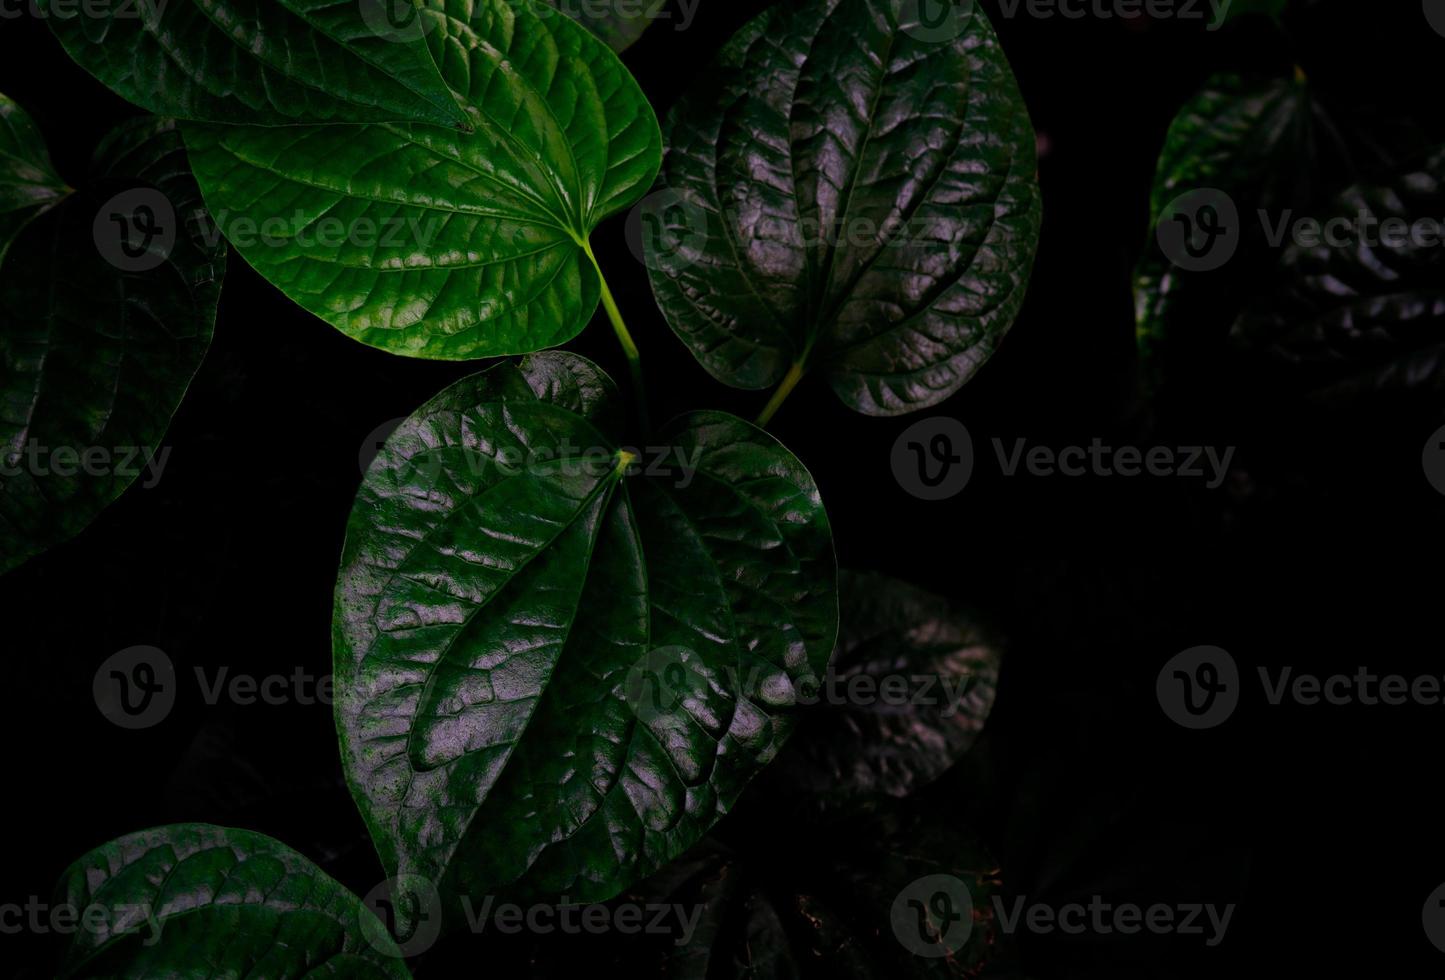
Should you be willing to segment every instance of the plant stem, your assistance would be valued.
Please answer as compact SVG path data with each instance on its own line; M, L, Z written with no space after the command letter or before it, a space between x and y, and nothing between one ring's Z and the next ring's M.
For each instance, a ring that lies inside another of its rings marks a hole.
M638 414L644 435L650 434L651 429L641 366L640 353L626 325L588 240L580 243L598 275L603 305L628 362L633 384Z
M793 363L777 388L757 418L755 423L760 427L766 427L778 409L787 398L803 376L805 370L803 362L800 360Z

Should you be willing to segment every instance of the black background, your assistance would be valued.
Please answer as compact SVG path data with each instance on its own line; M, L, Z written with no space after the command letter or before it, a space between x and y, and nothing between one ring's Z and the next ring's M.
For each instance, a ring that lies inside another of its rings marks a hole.
M1421 475L1420 448L1445 416L1303 409L1282 399L1239 398L1225 378L1166 419L1138 399L1129 270L1146 242L1149 181L1171 115L1213 70L1239 66L1280 74L1298 59L1314 77L1420 117L1439 115L1444 38L1431 31L1416 0L1318 4L1288 44L1263 21L1212 34L1198 22L1002 17L988 4L1041 136L1045 224L1027 306L1001 350L964 391L936 409L968 425L980 460L968 489L945 503L918 502L898 488L887 461L894 439L915 418L871 419L847 411L820 381L805 380L770 427L815 473L833 522L841 565L897 575L985 610L1011 637L998 703L984 741L933 797L950 818L975 825L998 853L1009 893L1055 904L1102 893L1117 901L1239 903L1225 943L1212 951L1195 938L1023 936L1019 952L1031 977L1215 976L1249 968L1264 976L1419 976L1445 962L1423 936L1420 905L1445 878L1445 847L1436 808L1445 707L1270 707L1249 684L1242 709L1221 728L1195 734L1172 725L1154 702L1154 677L1173 653L1205 642L1226 647L1249 675L1257 665L1445 675L1440 648L1442 499ZM357 344L295 307L232 255L213 346L165 441L174 449L159 487L134 487L80 536L0 580L4 659L0 730L5 759L0 904L44 894L72 858L111 837L156 824L202 819L264 831L296 847L363 894L382 877L341 779L330 712L326 705L207 706L190 674L195 665L257 675L328 672L331 590L366 437L475 367L401 359ZM36 117L64 177L82 181L91 148L115 122L135 112L72 64L39 21L0 19L0 88ZM643 353L654 416L710 406L753 417L765 395L727 390L702 372L654 309L645 275L614 218L593 237L600 261ZM1216 491L1189 480L1000 476L990 439L1033 443L1238 446L1234 472ZM705 0L688 31L659 23L624 56L661 116L730 33L766 4ZM109 654L137 643L164 648L181 673L180 703L159 727L132 733L106 723L91 700L92 673ZM572 347L625 378L613 335L600 314ZM490 968L474 957L427 964L426 975L484 975ZM0 963L41 954L34 936L0 936ZM737 814L782 841L797 831Z

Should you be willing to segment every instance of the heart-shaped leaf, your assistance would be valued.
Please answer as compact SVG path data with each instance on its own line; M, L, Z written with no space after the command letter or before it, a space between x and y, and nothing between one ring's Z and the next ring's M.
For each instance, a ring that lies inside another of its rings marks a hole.
M81 6L56 0L41 0L52 30L74 60L117 94L154 113L185 119L276 125L311 122L427 121L446 126L465 126L467 121L429 55L413 0L152 0Z
M764 780L779 793L803 792L833 799L853 799L864 793L905 797L941 776L974 744L994 704L1002 650L996 636L962 605L884 575L843 571L839 579L841 619L838 646L828 672L814 691L808 692L798 731Z
M586 902L610 897L698 841L778 749L792 728L796 685L826 668L837 628L836 574L829 525L814 483L802 465L768 434L730 415L702 411L675 419L647 448L621 448L614 429L613 384L595 366L571 354L545 354L463 379L414 412L388 439L365 477L350 520L337 590L334 636L337 722L348 779L387 868L421 876L455 896L551 896Z
M0 263L2 263L11 244L26 224L65 197L70 190L55 172L43 140L33 121L14 101L0 93Z
M0 271L0 367L0 573L79 532L143 473L155 478L165 460L159 441L209 347L224 270L225 247L208 218L187 168L182 140L171 122L139 118L115 130L96 151L93 184L26 227Z
M551 4L586 26L616 52L621 52L635 43L658 16L667 0L546 0Z
M1041 213L1034 134L1015 80L985 14L973 4L952 6L938 25L919 21L921 5L892 0L784 0L747 25L725 46L713 68L667 117L663 184L644 243L655 295L673 329L714 377L741 389L793 384L808 369L820 370L846 404L868 415L897 415L937 403L959 389L992 353L1020 309L1033 259Z
M531 0L428 0L423 16L434 53L447 80L465 99L475 132L466 134L418 125L276 128L187 126L187 140L200 184L227 237L252 266L300 305L361 342L402 354L441 359L467 359L538 350L565 342L579 332L598 306L602 285L587 239L600 220L634 202L653 181L660 158L660 135L650 106L618 58L582 26Z
M1321 219L1323 228L1351 229L1343 240L1292 245L1284 251L1276 271L1278 286L1250 302L1233 326L1233 350L1270 386L1324 399L1381 394L1425 396L1436 404L1445 387L1445 229L1445 153L1442 149L1422 166L1385 183L1354 186L1343 193Z
M403 978L410 976L383 924L359 899L301 855L272 838L252 832L194 823L173 825L127 835L94 849L75 862L56 885L55 906L83 910L86 927L67 933L58 972L59 977L223 977L312 978L316 977Z
M1309 205L1324 186L1344 180L1351 169L1348 152L1335 135L1335 127L1303 78L1252 80L1231 73L1214 76L1179 112L1169 128L1157 167L1151 197L1152 235L1135 271L1136 328L1141 354L1153 382L1161 381L1164 361L1189 361L1219 346L1245 297L1259 287L1260 269L1269 267L1273 250L1255 213L1260 210L1273 218ZM1192 230L1200 207L1213 208L1219 230L1215 237L1189 243L1201 260L1186 269L1179 254L1165 254L1158 229L1174 221Z

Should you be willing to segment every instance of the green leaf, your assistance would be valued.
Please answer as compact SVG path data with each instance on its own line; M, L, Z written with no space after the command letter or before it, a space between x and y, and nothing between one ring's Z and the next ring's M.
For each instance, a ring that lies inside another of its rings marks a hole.
M1019 312L1032 264L1041 215L1034 134L1018 87L987 17L972 5L957 6L938 26L918 22L919 5L893 0L785 0L745 26L723 49L716 64L667 116L663 182L644 241L654 292L671 326L711 375L734 387L761 388L796 379L797 370L818 369L846 404L868 415L897 415L933 405L957 391L991 355Z
M841 621L838 645L828 674L810 695L797 732L765 779L777 794L807 793L831 799L854 799L866 793L905 797L938 778L973 746L994 704L1002 651L998 639L971 611L957 603L881 574L843 571L839 579Z
M152 112L184 119L267 125L320 122L426 121L445 126L463 126L467 121L431 59L411 0L148 0L100 5L99 10L42 0L51 29L74 60L117 94Z
M1445 255L1445 150L1438 151L1422 166L1387 182L1357 185L1343 192L1319 220L1326 229L1338 219L1337 241L1289 245L1274 272L1278 285L1251 300L1232 327L1233 351L1257 378L1271 388L1329 400L1386 395L1421 398L1437 408L1445 391Z
M475 131L469 135L417 125L276 128L187 126L187 140L205 197L233 245L258 271L297 303L361 342L400 354L441 359L469 359L538 350L563 343L581 331L598 306L601 281L586 241L601 219L633 203L652 183L661 155L656 119L637 85L613 53L577 23L529 0L429 0L424 15L434 52L448 82L464 96Z
M42 137L30 117L12 100L0 93L0 263L2 263L10 246L26 224L64 198L71 191L55 172Z
M617 441L614 385L594 365L573 355L553 353L499 366L456 383L418 410L389 437L364 479L349 522L337 591L333 634L337 721L348 780L388 870L422 876L453 896L603 900L701 839L792 730L797 685L827 665L837 629L836 571L829 525L815 485L803 466L768 434L727 414L701 411L674 419L647 447L626 449Z
M667 0L546 0L552 5L584 25L615 51L622 52L636 42L658 16Z
M172 122L140 118L116 129L96 151L91 185L26 227L0 272L0 308L6 311L0 338L0 573L79 532L141 475L153 479L165 462L160 442L211 341L227 250L208 218L187 168L183 144Z
M1214 76L1179 112L1166 135L1151 193L1151 236L1135 272L1136 332L1146 370L1161 381L1166 359L1188 363L1193 352L1209 349L1221 342L1245 297L1259 287L1259 270L1269 266L1272 252L1256 214L1261 209L1273 218L1306 206L1317 197L1321 183L1330 184L1349 171L1348 153L1334 134L1335 128L1303 79L1249 80L1232 73ZM1188 212L1200 194L1217 194L1233 204L1233 239L1216 239L1218 261L1194 270L1181 267L1158 243L1158 228Z
M59 970L60 977L131 977L404 978L410 975L380 920L354 895L299 854L274 839L247 831L193 823L167 826L127 835L92 850L69 867L56 886L55 905L87 911L104 925L100 929L82 928L66 934Z

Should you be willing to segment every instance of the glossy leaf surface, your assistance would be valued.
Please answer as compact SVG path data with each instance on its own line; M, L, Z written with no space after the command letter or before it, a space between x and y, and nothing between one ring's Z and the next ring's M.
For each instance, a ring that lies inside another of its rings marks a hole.
M761 388L779 383L794 365L823 374L846 404L868 415L897 415L935 404L955 392L989 358L1019 311L1032 264L1041 214L1034 133L1016 83L988 19L976 5L960 5L937 26L918 22L919 6L880 0L791 0L775 6L742 29L667 118L664 188L644 239L654 292L673 329L714 377L738 388Z
M190 120L277 125L311 122L425 121L444 126L462 126L466 121L431 59L411 0L154 0L96 5L96 10L42 0L53 32L75 61L122 97L154 113Z
M843 571L839 580L841 618L839 640L828 675L810 696L797 733L766 778L780 793L803 792L847 800L874 793L903 797L932 782L953 765L975 742L993 706L1003 650L995 635L962 605L882 574Z
M0 572L78 533L139 477L155 478L152 458L164 459L160 440L209 346L224 269L225 249L204 210L173 123L140 118L115 130L96 152L91 185L26 227L0 271L0 395Z
M55 172L43 139L33 121L13 100L0 94L0 263L2 263L11 244L28 222L61 200L70 190Z
M1319 397L1396 394L1428 396L1434 402L1445 389L1445 258L1445 227L1438 216L1445 213L1445 154L1442 150L1420 167L1385 183L1354 186L1340 195L1320 222L1327 233L1316 244L1293 243L1282 255L1276 272L1277 286L1249 303L1232 328L1233 350L1274 385Z
M170 977L367 978L404 978L410 975L381 922L358 898L291 848L261 834L203 824L178 824L126 835L85 854L64 873L56 888L56 905L104 911L103 929L79 929L67 934L59 971L61 977Z
M539 350L567 341L583 328L600 302L600 280L585 242L601 219L633 203L652 183L660 158L660 138L652 109L618 58L583 27L532 0L428 0L423 15L428 40L446 79L464 99L474 131L467 134L420 125L306 126L281 128L188 126L187 137L199 182L227 237L252 266L300 305L363 343L404 355L443 359L468 359Z
M456 383L413 414L389 437L365 477L351 516L337 590L334 635L337 722L347 776L387 868L436 882L448 896L565 896L574 901L603 900L671 859L706 833L792 730L797 684L825 669L837 630L836 571L828 522L811 477L791 454L763 431L724 413L698 412L673 420L644 451L623 449L616 434L613 384L592 363L558 352L500 366Z
M1257 215L1261 210L1272 219L1313 201L1321 184L1339 180L1348 172L1347 152L1334 136L1334 126L1302 79L1250 80L1231 73L1215 76L1178 112L1166 137L1151 190L1151 237L1135 271L1136 328L1142 356L1152 371L1162 370L1156 358L1189 358L1189 352L1222 340L1245 297L1258 286L1260 268L1270 264L1272 251ZM1196 203L1191 194L1218 192L1234 210L1219 219L1228 232L1210 246L1218 251L1214 268L1190 270L1175 264L1177 257L1164 254L1154 231Z

